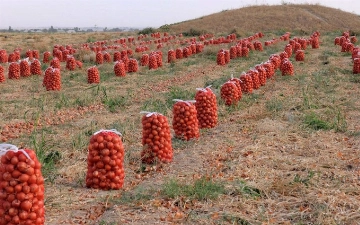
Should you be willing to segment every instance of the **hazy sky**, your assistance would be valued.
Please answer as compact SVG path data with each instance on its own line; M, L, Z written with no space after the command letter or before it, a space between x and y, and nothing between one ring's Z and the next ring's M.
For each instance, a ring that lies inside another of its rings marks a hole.
M12 28L27 27L91 27L96 25L98 27L134 27L139 28L152 27L156 28L162 25L174 23L196 18L229 9L235 9L252 5L271 4L282 4L283 2L301 4L299 3L318 4L339 9L360 15L360 0L288 0L96 0L0 0L0 28L8 28L10 25Z

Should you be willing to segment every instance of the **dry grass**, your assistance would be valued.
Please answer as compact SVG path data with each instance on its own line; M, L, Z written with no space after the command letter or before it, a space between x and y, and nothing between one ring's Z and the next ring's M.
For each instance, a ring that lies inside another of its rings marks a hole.
M220 85L232 74L236 76L268 58L270 54L283 51L284 42L268 47L262 52L252 52L248 59L234 59L225 67L216 66L215 55L219 48L228 48L230 45L208 46L205 52L150 71L146 68L122 78L113 76L112 64L100 65L101 85L90 85L86 83L86 68L94 64L90 62L84 63L84 69L71 72L62 69L62 92L46 92L41 85L42 77L33 77L17 80L8 80L0 85L0 126L3 132L6 125L28 121L40 121L42 125L29 134L25 133L8 141L19 146L37 147L46 154L61 155L44 172L46 180L46 224L282 224L358 224L360 212L360 160L358 152L360 148L360 100L360 85L358 77L351 74L352 64L349 54L341 53L339 47L333 45L333 39L341 33L322 33L320 49L306 49L306 62L293 62L296 74L291 77L282 77L279 72L264 86L250 95L245 94L237 107L225 107L219 96ZM195 94L195 88L211 85L218 98L219 112L219 125L211 130L202 130L200 140L185 142L173 138L174 160L171 164L147 166L140 163L141 139L140 110L154 110L162 112L171 120L171 99L181 96L189 98ZM126 154L124 163L126 176L124 188L118 191L99 191L85 188L87 145L91 134L98 130L112 128L122 131ZM199 199L188 194L170 195L169 182L174 181L182 187L190 187L202 179L208 180L209 191L214 186L223 186L219 198ZM37 44L50 49L53 43L65 44L85 42L92 35L98 40L107 40L119 37L98 34L55 35L57 41L51 41L50 36L44 35ZM7 44L9 48L16 46L28 36L15 33ZM305 117L315 124L321 120L329 129L314 130L306 122ZM269 40L277 33L269 33L261 41ZM174 49L180 45L173 44Z
M114 40L119 38L124 35L122 32L92 32L90 33L74 33L76 34L59 33L2 33L1 45L1 49L5 49L9 52L13 51L14 49L19 48L23 50L22 53L25 54L26 49L36 49L40 51L38 52L52 51L54 45L61 45L64 43L75 46L82 43L98 41L107 40ZM135 35L132 33L126 33L126 35Z
M277 30L288 31L297 31L309 34L316 30L321 32L328 31L332 31L353 30L359 33L360 17L357 15L332 8L319 5L304 5L289 4L285 5L277 5L271 6L267 5L257 6L251 6L238 9L226 10L221 12L182 22L170 25L171 32L179 33L187 31L191 28L197 30L204 30L211 33L226 35L235 29L238 33L246 36L250 33L262 31L269 32Z

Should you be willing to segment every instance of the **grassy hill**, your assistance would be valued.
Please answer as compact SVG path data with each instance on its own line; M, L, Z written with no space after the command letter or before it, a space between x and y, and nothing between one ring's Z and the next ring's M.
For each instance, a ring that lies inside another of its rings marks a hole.
M271 5L253 6L230 10L226 10L221 12L205 16L199 18L170 25L170 30L179 33L191 29L209 32L214 34L219 33L229 33L235 29L238 33L247 32L262 32L278 30L301 30L307 33L317 30L321 32L324 31L352 30L356 32L360 32L360 16L337 9L318 5L301 4L301 5L286 4L282 5Z

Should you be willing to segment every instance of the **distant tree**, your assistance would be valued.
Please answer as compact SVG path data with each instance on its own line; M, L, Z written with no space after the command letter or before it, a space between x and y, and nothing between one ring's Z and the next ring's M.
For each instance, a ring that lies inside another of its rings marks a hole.
M163 25L159 28L159 29L164 32L166 32L170 31L170 26L167 24Z
M86 32L93 32L93 29L87 29Z
M108 31L113 32L119 32L123 31L123 29L117 28L113 28Z
M12 26L9 26L8 31L8 32L12 32L13 31L11 27Z
M155 32L155 29L151 27L147 27L149 28L145 28L139 31L138 34L138 35L143 34L143 35L146 34L150 34Z
M78 27L74 27L75 32L79 32L80 30L80 28Z
M102 30L105 32L107 32L108 28L106 27Z
M206 31L202 31L191 28L187 33L186 31L182 33L184 34L182 35L187 36L198 36L202 34L206 33Z
M48 32L52 32L50 33L54 32L57 32L57 29L54 29L52 25L48 30Z

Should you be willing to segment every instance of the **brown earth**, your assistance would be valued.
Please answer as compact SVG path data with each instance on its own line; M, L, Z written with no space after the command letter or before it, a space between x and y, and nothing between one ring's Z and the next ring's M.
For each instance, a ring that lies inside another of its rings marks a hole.
M62 69L62 90L58 92L47 92L42 86L42 76L10 80L0 84L0 126L1 130L16 129L20 134L7 140L15 145L34 148L40 146L45 153L58 153L62 155L53 168L44 169L46 184L46 224L276 224L358 224L360 200L359 184L360 172L360 125L359 76L352 74L352 61L349 53L340 52L340 47L333 44L334 38L342 33L326 32L320 35L321 44L319 49L306 49L305 62L297 62L291 58L295 71L295 76L281 76L280 71L263 86L252 94L245 94L237 106L227 108L219 97L220 87L232 74L237 77L243 72L268 59L271 54L283 51L286 41L265 48L262 52L252 51L249 58L235 58L226 66L216 66L216 52L222 48L228 49L233 43L205 47L205 52L163 66L156 71L141 66L139 72L130 74L123 78L115 77L112 72L113 64L100 64L101 82L99 86L86 84L86 68L93 66L92 62L84 62L84 68L72 72ZM211 85L218 100L219 123L216 128L201 131L200 139L187 142L173 138L174 160L169 164L142 165L140 160L141 142L141 110L154 111L158 110L172 120L171 106L167 102L173 98L190 97L195 95L195 88ZM86 171L87 146L91 134L98 130L115 128L122 132L126 154L124 163L126 177L123 189L116 191L101 191L86 188L84 182ZM182 195L171 198L163 193L170 181L175 181L182 185L192 185L201 179L223 185L224 191L216 198L199 199L195 197ZM53 44L82 43L91 35L97 35L98 40L119 38L119 34L76 34L72 36L53 34L53 39L44 33L44 43L35 43L51 50ZM314 130L306 124L305 118L318 119L333 127L327 129ZM5 47L11 49L21 45L24 34L13 34L12 38ZM105 92L108 99L121 101L113 109L104 101ZM267 33L260 41L271 40L278 33ZM179 44L168 44L162 50L165 56L168 49L179 47ZM37 47L25 44L23 49L30 47ZM24 128L15 126L24 123ZM140 53L133 56L139 58Z

